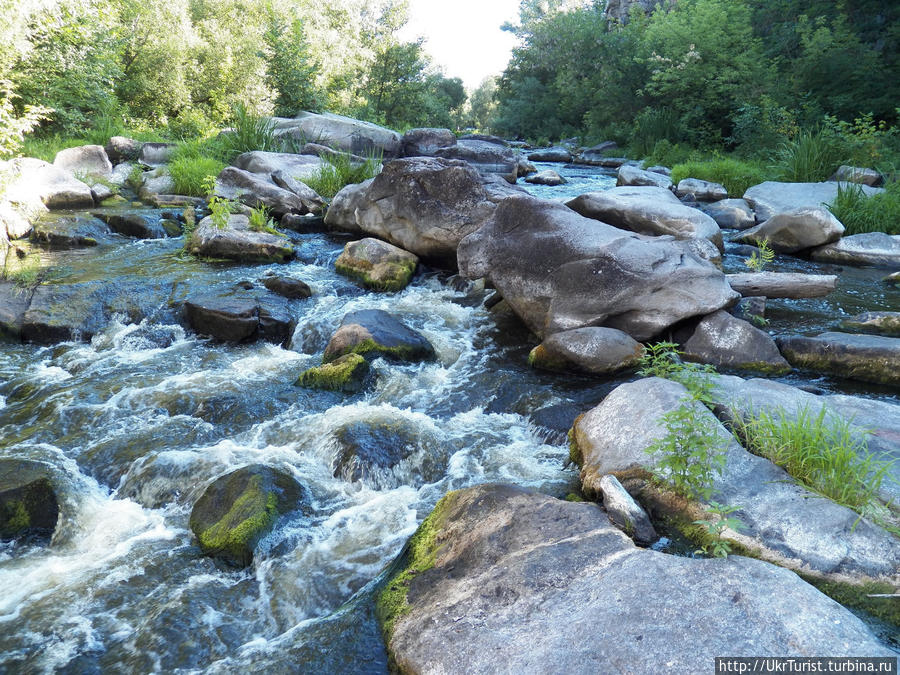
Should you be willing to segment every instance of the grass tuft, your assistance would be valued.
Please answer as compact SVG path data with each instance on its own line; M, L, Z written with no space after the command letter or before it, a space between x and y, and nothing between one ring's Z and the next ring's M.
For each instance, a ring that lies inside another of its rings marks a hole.
M727 189L729 196L740 197L750 187L770 179L770 173L761 163L750 161L744 161L728 157L723 157L702 161L690 161L678 164L672 167L672 173L671 177L674 184L685 178L695 178L721 184Z
M776 152L774 168L780 180L791 182L817 182L827 180L841 164L847 163L848 159L837 136L828 130L818 129L802 131L794 138L783 141Z
M836 199L826 206L845 227L845 236L871 232L882 232L892 235L900 235L900 183L889 183L884 193L867 196L860 185L850 184L839 186Z
M381 157L376 155L370 156L362 163L353 161L350 155L341 152L321 158L326 162L316 174L302 181L325 199L330 200L346 185L360 183L378 174L381 166Z

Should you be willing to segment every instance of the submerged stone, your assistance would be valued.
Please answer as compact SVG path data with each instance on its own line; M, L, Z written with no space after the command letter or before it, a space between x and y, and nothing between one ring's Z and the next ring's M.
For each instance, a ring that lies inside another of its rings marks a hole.
M826 332L814 337L797 335L778 337L777 342L782 353L792 365L799 368L828 373L851 379L891 385L900 385L900 338L833 332Z
M254 550L261 539L273 529L280 517L298 509L305 499L305 491L290 475L267 466L258 464L243 467L216 479L208 486L193 507L190 518L190 526L205 554L222 560L230 565L245 567L252 563Z
M356 353L371 358L384 357L391 360L412 362L433 359L435 355L434 348L424 336L406 326L392 315L382 310L360 310L349 313L343 318L342 323L327 345L323 358L326 363L346 354Z

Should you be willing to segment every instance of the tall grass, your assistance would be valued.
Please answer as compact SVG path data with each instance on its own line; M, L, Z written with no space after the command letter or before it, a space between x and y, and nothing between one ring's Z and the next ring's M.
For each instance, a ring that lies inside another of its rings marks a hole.
M855 432L849 421L836 416L828 416L824 405L818 413L813 413L806 407L799 408L794 416L789 416L783 409L773 413L763 412L745 421L736 413L735 430L749 450L770 460L787 471L791 476L812 490L863 515L876 515L884 510L878 498L883 481L887 479L891 463L878 460L868 449L866 438Z
M847 163L848 157L842 142L834 133L824 129L802 130L795 138L782 141L775 154L773 168L780 180L791 182L817 182L827 180L841 164Z
M283 146L279 139L275 137L275 126L273 120L252 114L242 103L237 103L233 109L232 130L221 135L221 143L229 162L242 153L252 151L265 151L278 152L282 150Z
M210 177L214 178L227 166L222 159L224 153L217 139L208 139L185 142L181 143L176 149L169 166L169 172L175 184L175 190L177 194L203 197L207 195L207 187Z
M889 183L884 193L868 196L863 191L862 186L851 184L840 185L835 200L826 206L844 226L846 235L874 232L884 232L891 235L900 235L900 183Z
M381 157L372 155L363 162L352 161L350 154L336 153L322 158L326 163L319 169L318 173L302 181L326 199L330 200L346 185L359 183L373 177L379 173L381 166Z
M703 161L691 161L676 165L672 167L672 181L676 183L685 178L696 178L721 184L727 189L729 195L733 197L740 197L750 187L770 179L770 173L758 162L740 160L729 157L722 157Z
M662 109L646 108L635 117L633 127L629 139L629 156L642 158L652 153L657 142L664 139L674 140L680 139L682 135L680 120L677 114L669 109Z

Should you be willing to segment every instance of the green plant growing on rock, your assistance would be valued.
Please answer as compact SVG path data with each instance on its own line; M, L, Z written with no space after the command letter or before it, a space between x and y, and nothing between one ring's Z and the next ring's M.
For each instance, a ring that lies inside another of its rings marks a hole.
M672 485L675 491L685 497L696 500L709 498L713 492L713 481L716 475L720 475L726 463L725 443L718 433L715 420L697 405L701 400L696 395L683 400L678 408L662 416L667 433L644 450L657 458L657 472Z
M337 153L321 158L326 162L314 175L303 180L303 182L324 198L330 200L346 185L360 183L377 175L380 170L382 159L380 155L370 155L364 162L354 161L350 155L345 153Z
M745 259L744 264L752 271L758 273L763 271L767 265L774 261L775 253L768 245L768 240L764 239L759 242L757 251L754 251L749 258Z
M845 227L845 236L870 232L882 232L892 235L900 235L900 183L894 182L887 185L884 192L870 196L866 195L861 186L854 184L839 184L836 198L826 206Z
M234 212L235 206L234 202L228 199L218 196L215 192L215 176L208 176L204 182L204 187L205 191L208 196L208 206L213 224L219 229L225 229L228 225L230 215Z
M676 343L664 341L649 345L645 345L645 351L639 363L638 374L645 377L659 377L672 380L680 383L691 393L692 397L709 407L713 406L712 393L712 382L708 375L716 373L715 368L710 365L685 362L681 359L681 354Z
M269 215L269 210L263 204L258 204L255 208L251 209L249 216L249 228L253 231L258 232L262 232L282 236L275 228L274 220Z
M10 281L20 288L30 288L38 284L42 279L41 261L39 254L29 254L22 250L9 245L5 250L3 267L0 271L0 280Z
M709 501L709 511L715 518L711 520L703 519L695 520L694 524L704 528L712 540L696 552L716 557L725 558L731 553L732 548L730 542L723 538L723 534L726 529L737 530L743 527L742 521L734 517L729 517L732 512L739 510L739 506L727 506L714 501Z

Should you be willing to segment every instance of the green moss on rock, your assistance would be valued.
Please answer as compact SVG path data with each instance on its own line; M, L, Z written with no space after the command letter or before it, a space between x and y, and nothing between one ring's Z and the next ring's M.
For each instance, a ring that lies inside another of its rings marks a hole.
M401 290L408 285L416 268L416 262L412 261L393 262L374 265L365 261L358 260L351 263L341 262L340 260L335 263L335 268L338 273L351 278L359 280L362 284L368 288L379 291L393 292Z
M295 384L299 386L337 391L358 391L363 388L364 381L370 369L368 361L361 355L357 353L349 353L329 363L308 369L302 373Z
M872 595L894 595L898 592L898 588L887 582L872 582L856 585L834 581L825 581L809 575L799 574L803 579L839 603L850 608L863 611L895 627L900 627L900 600L896 597L868 597Z

